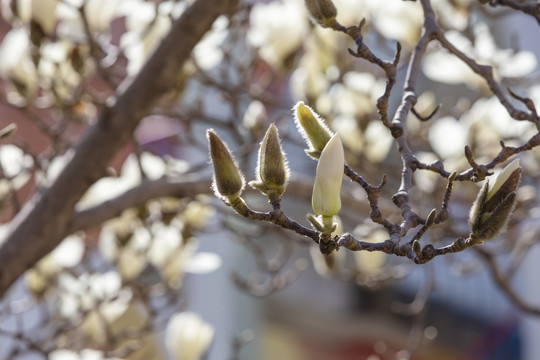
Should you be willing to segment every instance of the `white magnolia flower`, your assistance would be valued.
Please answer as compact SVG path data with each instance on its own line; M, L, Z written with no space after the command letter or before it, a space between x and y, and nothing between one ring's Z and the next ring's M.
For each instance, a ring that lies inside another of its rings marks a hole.
M312 206L315 213L324 217L331 217L337 214L341 207L341 202L340 193L344 168L344 152L341 140L338 134L334 134L326 145L321 154L318 162L314 184L312 198Z
M187 312L182 312L172 316L167 325L165 339L167 349L175 360L200 360L212 341L214 330L211 325L207 323L195 313Z

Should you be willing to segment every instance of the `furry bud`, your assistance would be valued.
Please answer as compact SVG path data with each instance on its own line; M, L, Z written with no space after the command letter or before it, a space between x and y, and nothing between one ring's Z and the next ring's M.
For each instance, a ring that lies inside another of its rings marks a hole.
M471 209L469 217L469 223L472 234L471 237L474 241L480 242L491 239L500 233L505 227L514 208L516 196L515 190L517 189L520 180L521 172L518 158L504 168L502 172L496 178L491 187L488 180L480 191Z
M314 159L318 159L321 153L330 139L331 139L334 134L330 131L321 118L310 108L301 101L295 105L294 110L295 121L300 132L306 141L310 149L305 150L308 155Z
M267 195L271 201L277 201L285 191L289 176L289 171L286 158L281 146L278 131L275 125L271 123L261 143L259 150L257 167L256 172L256 180L249 183L249 185Z
M225 203L232 204L241 194L244 188L245 184L244 176L239 169L237 164L233 156L226 145L211 128L207 132L207 137L209 144L210 157L214 169L214 173L212 187L216 196L222 199Z

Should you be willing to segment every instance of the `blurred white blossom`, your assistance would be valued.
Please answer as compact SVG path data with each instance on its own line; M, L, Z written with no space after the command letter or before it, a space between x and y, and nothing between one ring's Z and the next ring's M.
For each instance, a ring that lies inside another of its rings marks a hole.
M98 246L105 259L111 263L115 263L123 279L130 280L136 278L149 264L154 267L171 287L181 287L185 272L202 274L214 271L221 266L221 259L217 254L204 252L196 252L198 245L196 238L183 239L182 234L185 225L196 229L204 225L206 219L213 214L213 210L203 205L190 205L198 202L193 200L179 216L167 223L157 222L146 228L137 216L137 212L133 209L125 211L120 217L107 222L99 235ZM199 217L193 221L194 216Z
M511 117L495 96L490 97L477 100L472 106L469 111L462 115L462 119L468 126L468 132L467 136L474 139L476 143L483 144L486 152L495 155L500 149L499 140L504 139L508 142L512 137L516 139L530 137L536 133L535 126L531 122L525 121L517 121L511 118Z
M398 0L388 0L384 1L372 0L367 2L370 7L373 25L384 38L395 40L409 47L413 46L420 36L423 22L423 13L421 5L416 2L410 2Z
M48 357L48 360L120 360L120 358L105 357L104 353L102 351L93 349L84 349L78 352L73 351L65 349L58 349L51 352Z
M136 154L130 154L123 163L122 168L118 177L106 177L102 178L92 185L77 205L82 208L87 208L103 202L121 194L142 182L141 168L150 181L158 179L164 175L166 171L166 165L164 160L160 157L143 151L140 158L140 168Z
M63 272L58 276L59 298L59 311L62 316L73 321L78 320L82 313L96 310L100 312L105 319L111 323L125 312L132 298L132 294L130 288L122 288L122 281L119 273L114 271L103 273L84 273L77 277L68 273Z
M29 35L26 29L22 27L15 27L6 34L0 46L0 75L4 78L12 82L19 92L24 97L29 97L33 95L37 87L37 78L36 69L31 58L31 45Z
M10 144L7 144L0 146L0 163L5 177L12 179L25 175L28 171L29 168L33 165L33 161L31 156L24 153L22 149L14 145Z
M214 330L211 325L207 323L197 314L189 312L175 313L170 319L167 325L165 336L165 341L168 352L170 353L174 360L200 360L208 348L213 338Z
M355 263L357 270L363 273L370 274L377 272L384 266L387 256L385 253L378 251L373 252L365 251L357 251L353 252ZM354 230L354 234L360 238L363 241L371 243L378 243L388 239L388 233L383 230L376 230L370 229L365 224L361 224ZM368 232L367 236L364 234Z
M193 50L193 55L198 66L204 70L210 70L219 64L223 58L223 51L221 46L228 35L228 31L227 28L229 23L227 17L223 16L219 16L216 20L209 31L198 43Z
M52 34L57 21L56 14L56 10L59 0L2 0L2 14L5 19L11 22L15 22L17 19L28 26L32 20L39 25L45 34ZM16 2L13 5L17 10L16 14L12 12L12 2Z
M459 157L463 156L464 147L465 147L467 139L466 137L467 133L465 126L456 119L452 117L442 117L434 121L429 131L429 142L436 153L444 159L454 157Z
M128 75L133 76L140 70L148 57L155 49L169 30L172 24L172 19L178 18L182 13L186 6L186 2L168 1L164 1L157 4L148 2L136 1L131 1L121 7L120 12L126 16L126 31L121 38L120 44L128 60L128 64L127 69Z
M84 6L84 12L90 33L97 39L98 35L103 32L110 30L112 21L120 15L119 11L121 3L126 3L126 0L64 0L58 5L57 14L59 22L57 32L60 38L77 41L81 41L86 38L86 32L84 26L84 22L81 16L80 8ZM127 1L132 3L133 1Z
M492 65L494 69L494 75L497 81L502 77L512 78L526 76L536 69L537 63L535 55L528 51L516 51L509 49L498 49L487 24L481 23L474 26L474 43L458 31L448 31L445 35L450 42L458 49L482 65ZM423 64L423 73L432 80L450 84L466 84L475 88L485 86L485 80L474 72L458 58L443 48L438 48L426 54Z
M65 269L71 268L77 266L81 261L84 255L85 249L85 244L84 237L79 234L74 234L67 237L49 254L43 258L33 267L25 272L24 278L26 286L34 295L39 296L45 292L54 282L53 280Z
M258 48L260 56L268 63L276 69L280 69L284 61L293 51L299 47L308 29L307 15L302 2L295 0L276 0L268 3L256 3L250 14L250 26L248 34L248 40L251 45Z
M253 133L255 133L263 128L267 118L266 110L263 103L257 100L252 100L246 109L242 122L244 126Z

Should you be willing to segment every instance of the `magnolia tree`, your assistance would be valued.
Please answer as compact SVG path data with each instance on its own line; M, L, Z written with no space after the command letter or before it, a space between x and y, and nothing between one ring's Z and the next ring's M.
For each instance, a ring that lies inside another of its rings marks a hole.
M233 274L233 282L250 295L266 296L294 282L308 264L291 249L309 247L313 265L320 274L371 288L401 280L391 268L407 263L414 269L443 257L459 262L461 252L472 252L482 259L500 290L516 307L531 315L540 315L540 306L513 288L513 276L537 242L539 223L531 209L537 205L539 118L534 104L540 101L535 55L510 41L512 34L492 30L509 15L540 23L540 10L534 2L457 0L379 1L372 0L176 1L113 0L2 0L5 35L0 48L1 104L0 182L2 213L0 249L0 320L0 335L5 341L0 357L11 359L28 353L52 359L166 358L161 343L173 359L201 359L214 338L214 329L202 317L186 310L182 286L185 272L205 273L218 269L221 261L217 254L197 251L198 234L232 234L252 253L257 265L251 274ZM259 242L261 230L276 241ZM17 320L34 313L31 325ZM301 211L289 209L293 202L302 204Z

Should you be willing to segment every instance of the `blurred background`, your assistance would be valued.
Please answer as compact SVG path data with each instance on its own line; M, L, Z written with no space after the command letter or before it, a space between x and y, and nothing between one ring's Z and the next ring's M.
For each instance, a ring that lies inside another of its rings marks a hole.
M229 145L248 181L254 178L259 143L271 122L277 125L292 175L280 207L291 218L307 227L316 161L308 158L291 109L299 100L312 107L343 140L348 164L374 186L388 177L378 203L382 214L399 225L402 213L390 200L400 185L401 159L391 134L378 117L376 105L388 79L379 67L347 53L356 46L345 34L315 25L301 0L243 1L234 14L219 17L193 52L178 79L178 85L142 119L129 144L112 157L106 176L93 185L73 211L104 210L133 188L138 200L110 218L77 230L19 279L0 302L0 359L268 359L314 360L497 359L534 360L540 352L540 296L538 255L540 154L536 148L518 154L523 170L517 205L506 232L479 248L438 257L423 266L393 255L340 250L327 258L298 235L271 224L243 219L213 195L205 131L211 127ZM1 234L7 233L10 222L30 196L46 189L69 159L72 149L122 82L134 78L172 24L190 6L190 1L94 0L3 0L0 28L1 128L15 124L17 130L0 140ZM513 120L484 81L454 55L432 41L424 55L416 87L418 102L414 109L425 118L440 104L438 111L427 121L409 113L405 127L409 146L421 162L442 161L446 170L462 172L470 168L463 150L469 144L479 164L489 163L501 150L500 140L507 146L521 146L538 132L533 123ZM431 0L441 30L456 47L481 64L490 64L499 86L540 104L538 24L534 17L509 7L491 7L475 0ZM403 49L388 107L390 120L401 102L408 63L421 33L424 15L419 1L336 0L337 20L344 26L354 26L365 17L364 42L380 59L393 60L398 41ZM385 229L371 221L365 191L357 184L344 180L338 233L348 232L365 241L380 242L389 238ZM455 183L449 208L450 220L429 229L420 242L443 246L469 234L468 213L481 185L462 180ZM410 194L411 208L423 217L442 203L447 180L435 172L417 170ZM266 197L248 188L242 196L253 210L270 211ZM165 196L152 196L151 190L170 185ZM527 110L521 102L512 100L517 108Z

